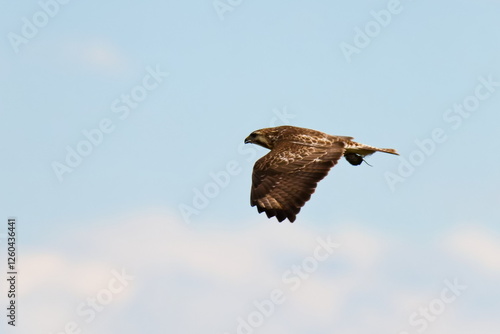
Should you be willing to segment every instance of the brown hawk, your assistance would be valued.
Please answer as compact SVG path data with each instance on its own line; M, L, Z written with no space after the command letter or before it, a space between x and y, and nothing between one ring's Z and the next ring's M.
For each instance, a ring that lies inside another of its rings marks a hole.
M278 126L280 127L267 128L254 131L245 139L245 143L253 143L272 150L256 162L253 169L251 195L251 206L257 206L259 213L266 212L268 218L275 217L281 222L286 219L293 223L298 213L314 192L318 182L323 179L343 155L351 165L359 165L364 161L364 157L372 154L377 151L398 155L395 149L378 148L354 142L352 137L331 135L314 130L291 126Z

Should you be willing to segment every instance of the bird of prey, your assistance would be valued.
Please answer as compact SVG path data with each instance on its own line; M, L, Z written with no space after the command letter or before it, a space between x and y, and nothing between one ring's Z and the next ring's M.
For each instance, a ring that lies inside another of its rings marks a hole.
M272 151L256 161L253 169L251 195L251 206L257 206L259 213L266 212L268 218L275 217L281 222L286 219L293 223L298 213L314 192L318 182L323 179L343 155L349 163L356 166L361 164L365 157L378 151L398 155L395 149L379 148L355 142L352 137L331 135L315 130L291 126L280 126L276 127L260 129L253 132L243 142L257 144Z

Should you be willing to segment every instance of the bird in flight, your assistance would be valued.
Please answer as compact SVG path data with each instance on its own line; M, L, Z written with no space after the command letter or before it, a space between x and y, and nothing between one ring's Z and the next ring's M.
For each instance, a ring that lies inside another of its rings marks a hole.
M257 160L254 166L252 175L251 206L257 206L259 213L265 212L268 218L275 217L281 222L286 219L293 223L298 213L314 192L318 182L323 179L343 155L349 163L356 166L361 164L365 157L378 151L398 155L395 149L379 148L358 143L353 141L353 137L331 135L315 130L291 126L280 126L253 131L243 142L256 144L271 150L268 154Z

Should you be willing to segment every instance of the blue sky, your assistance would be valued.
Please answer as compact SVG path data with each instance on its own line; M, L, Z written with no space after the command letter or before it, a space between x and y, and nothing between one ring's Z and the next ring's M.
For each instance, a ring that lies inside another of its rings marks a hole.
M2 176L1 217L18 217L20 257L20 305L19 330L28 333L57 333L74 321L84 333L135 333L139 331L237 333L238 316L247 319L255 304L276 288L285 292L285 299L254 333L349 332L440 333L444 327L458 332L493 332L498 292L500 234L497 217L500 157L493 153L498 135L500 92L499 2L495 1L359 1L354 3L323 1L191 1L82 3L44 0L2 4L1 18L0 91ZM252 130L282 124L312 128L332 134L353 136L362 143L399 150L401 157L379 154L367 158L371 166L354 167L342 160L321 183L293 225L270 220L248 205L252 165L267 150L242 143ZM422 306L438 299L453 279L468 287L425 327L407 319ZM283 273L312 256L319 264L296 292L283 281ZM83 301L110 290L119 291L91 321L76 311ZM330 236L341 244L324 262L313 257L319 239ZM122 269L134 276L120 291L108 285ZM210 188L214 192L199 209L194 207L197 191L203 193ZM188 219L179 208L193 207Z

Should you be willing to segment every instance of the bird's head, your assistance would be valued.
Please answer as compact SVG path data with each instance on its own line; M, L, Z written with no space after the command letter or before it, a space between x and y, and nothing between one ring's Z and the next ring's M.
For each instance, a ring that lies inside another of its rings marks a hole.
M278 138L280 131L279 127L277 128L267 128L254 131L244 140L245 144L250 143L256 144L268 149L272 149L275 143Z

